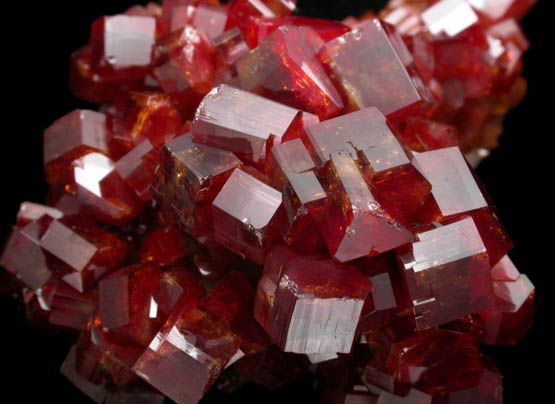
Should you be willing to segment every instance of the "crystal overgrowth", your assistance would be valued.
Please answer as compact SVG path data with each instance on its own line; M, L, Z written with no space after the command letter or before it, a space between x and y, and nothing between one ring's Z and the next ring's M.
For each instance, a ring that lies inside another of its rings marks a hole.
M536 0L394 0L380 13L337 22L294 16L295 0L232 0L226 5L216 0L163 0L94 21L89 42L70 57L70 88L76 96L98 105L98 109L77 109L56 120L44 132L44 168L49 189L46 205L24 201L0 256L3 290L18 291L31 324L80 335L59 370L95 403L162 403L165 395L179 404L196 404L211 388L233 393L248 380L273 391L315 370L322 403L502 403L501 374L479 350L480 345L516 345L533 324L535 285L519 271L509 256L513 244L472 167L497 145L504 115L520 101L526 90L521 59L529 44L518 22Z

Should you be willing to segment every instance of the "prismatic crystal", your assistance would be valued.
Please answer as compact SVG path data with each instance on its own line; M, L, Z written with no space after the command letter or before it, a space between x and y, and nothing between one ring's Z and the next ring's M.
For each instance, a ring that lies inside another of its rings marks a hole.
M196 404L211 389L234 391L249 380L273 391L313 371L322 404L369 403L379 404L502 403L502 378L492 361L480 352L480 345L516 345L533 325L535 288L529 278L517 269L509 255L513 245L473 168L498 142L504 115L523 98L522 57L529 45L519 22L536 0L392 0L381 13L335 22L296 16L294 0L166 0L97 19L92 25L90 41L71 56L70 88L77 97L98 105L97 110L78 109L58 119L43 132L44 168L49 190L45 204L24 202L5 243L0 262L25 304L31 323L74 335L74 342L60 371L96 403L162 403L166 396L179 404Z

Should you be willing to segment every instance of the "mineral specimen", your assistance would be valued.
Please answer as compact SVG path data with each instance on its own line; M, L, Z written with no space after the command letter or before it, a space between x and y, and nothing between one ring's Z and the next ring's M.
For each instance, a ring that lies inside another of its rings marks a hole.
M371 13L337 22L294 16L295 0L233 0L224 6L217 0L164 0L161 5L135 6L121 14L101 17L93 23L89 43L71 55L70 88L77 97L98 104L98 111L78 109L55 121L44 133L44 168L49 188L47 205L23 202L0 259L8 277L18 285L31 323L79 335L60 370L72 383L97 403L162 403L165 396L180 404L195 404L212 388L231 392L248 380L274 391L315 369L324 404L361 402L379 404L502 403L501 374L479 350L480 345L515 345L533 324L535 289L528 277L517 270L508 255L513 245L472 166L496 146L505 113L519 102L525 91L521 57L529 45L518 22L536 0L394 0L377 16Z

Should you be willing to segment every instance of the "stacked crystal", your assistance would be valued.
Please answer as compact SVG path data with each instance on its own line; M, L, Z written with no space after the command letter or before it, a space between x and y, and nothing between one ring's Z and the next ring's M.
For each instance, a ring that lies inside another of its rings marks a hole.
M504 115L525 95L521 56L529 45L518 22L536 0L395 0L377 17L372 14L337 22L293 16L295 0L232 0L224 6L216 0L165 0L94 21L89 43L71 56L71 90L82 99L99 104L98 110L76 110L54 122L44 133L44 161L49 190L47 205L23 202L0 262L18 284L32 323L79 335L60 371L97 403L162 403L165 396L179 404L196 404L220 377L240 384L248 380L275 390L313 370L318 376L322 403L495 403L502 403L501 374L479 350L480 345L515 345L533 323L534 285L518 271L507 254L513 246L470 163L496 145Z

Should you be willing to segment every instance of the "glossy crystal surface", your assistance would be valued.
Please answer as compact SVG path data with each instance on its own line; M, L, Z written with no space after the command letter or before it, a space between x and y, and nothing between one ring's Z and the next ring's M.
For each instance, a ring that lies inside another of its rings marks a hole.
M73 160L91 152L108 153L107 138L105 123L106 119L105 115L94 111L86 110L77 110L59 119L44 131L44 157L45 171L48 182L53 184L59 181L67 170Z
M273 33L261 42L259 46L248 55L237 62L237 69L241 88L264 96L293 107L316 114L321 118L328 118L337 114L343 109L343 101L317 58L317 52L324 43L312 29L305 27L297 27L285 26L279 28Z
M234 168L241 166L241 162L233 153L199 144L194 143L190 133L179 137L165 145L161 153L160 164L151 188L151 192L155 200L163 206L176 221L179 227L195 236L210 234L212 230L211 204Z
M178 303L176 308L164 326L158 333L142 356L137 361L133 369L139 376L179 404L197 402L222 371L226 365L236 352L239 345L239 339L227 330L225 326L198 308L190 296L184 295Z
M254 312L258 322L262 325L276 344L286 352L313 354L330 354L350 352L354 337L355 325L358 321L364 301L371 288L371 283L355 268L335 263L317 256L300 256L289 250L278 247L271 252L264 266L264 272L258 286L257 297ZM327 318L325 322L318 321L321 318Z
M320 51L320 59L329 71L334 82L343 93L348 110L355 110L375 106L385 115L403 115L425 103L432 101L431 94L405 56L410 54L403 43L396 40L389 26L375 19L362 23L352 31L326 44Z
M297 114L298 110L266 99L248 92L225 85L222 85L212 90L199 106L193 124L193 141L236 153L254 163L258 162L266 157L265 148L266 142L271 134L280 139Z
M417 232L417 241L398 251L398 258L401 265L401 275L406 286L416 329L423 329L440 325L468 314L486 310L493 304L493 285L487 252L481 237L472 219L468 218L446 225Z
M278 191L242 169L238 168L234 170L214 200L213 208L214 231L216 240L225 247L259 264L263 263L265 254L274 235L278 211L282 203L282 194Z
M366 182L361 171L354 160L345 152L331 154L331 161L328 178L329 184L329 192L333 201L326 216L326 220L322 224L322 232L331 255L341 263L362 257L380 254L398 247L411 241L413 236L403 218L397 211L395 207L384 200L378 201L378 192Z

